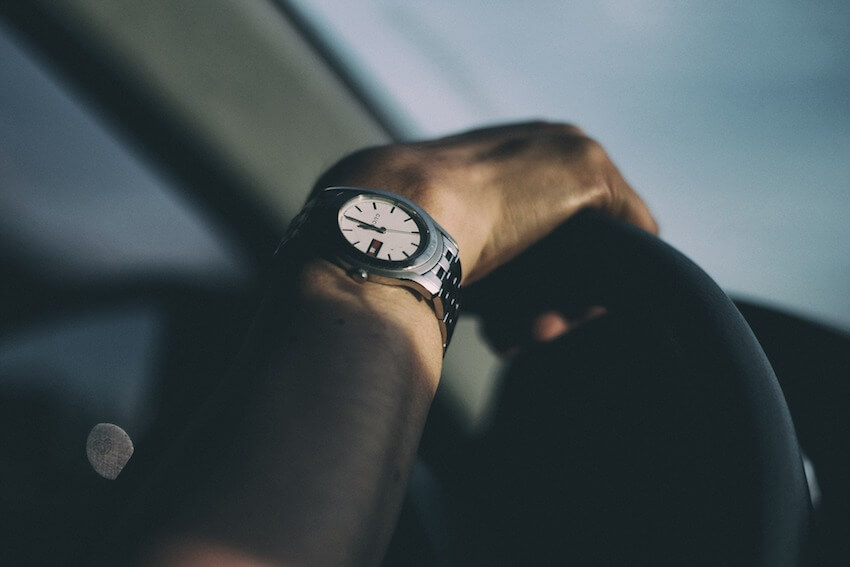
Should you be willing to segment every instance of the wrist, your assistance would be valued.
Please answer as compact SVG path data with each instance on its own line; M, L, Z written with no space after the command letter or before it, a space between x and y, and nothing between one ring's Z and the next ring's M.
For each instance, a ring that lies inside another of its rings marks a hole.
M433 217L436 222L457 242L461 264L463 268L462 285L479 278L478 270L494 224L489 220L494 217L492 202L485 199L470 199L468 195L472 192L470 187L465 192L463 187L455 187L446 181L446 183L429 185L409 198L418 204Z
M313 314L311 324L317 324L324 321L330 324L325 332L334 336L341 334L367 334L376 349L412 348L416 357L423 361L436 387L442 364L442 343L440 329L432 307L418 294L402 286L388 285L355 279L341 267L325 259L317 258L306 263L300 271L296 291L300 312Z

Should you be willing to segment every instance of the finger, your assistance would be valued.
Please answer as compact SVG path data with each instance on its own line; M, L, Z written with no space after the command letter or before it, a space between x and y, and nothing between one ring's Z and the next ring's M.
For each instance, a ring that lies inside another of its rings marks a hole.
M531 337L537 342L549 342L577 329L583 325L604 315L607 313L607 309L600 306L592 306L579 315L573 316L567 316L561 313L554 311L545 312L537 317L534 321L532 325Z
M532 324L531 335L534 341L541 342L549 342L565 334L570 331L572 327L570 321L559 312L549 311L537 316Z
M553 341L606 314L607 310L600 306L592 306L577 314L568 316L558 311L548 311L533 317L521 319L485 319L482 324L482 334L493 350L503 356L511 356L536 343L541 343Z

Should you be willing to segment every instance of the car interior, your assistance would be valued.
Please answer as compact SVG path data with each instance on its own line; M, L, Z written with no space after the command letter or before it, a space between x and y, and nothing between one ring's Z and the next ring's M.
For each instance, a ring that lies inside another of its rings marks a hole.
M86 436L96 423L117 423L132 437L138 459L155 459L213 389L236 352L266 289L275 247L320 173L349 151L403 137L286 2L33 0L0 4L0 454L3 562L11 565L80 564L99 545L123 503L120 482L98 477L85 458ZM466 311L458 325L385 565L847 565L850 555L850 338L846 331L750 298L728 297L697 264L660 240L590 212L580 216L465 294ZM610 312L561 338L504 360L491 353L478 331L479 312L529 301L545 301L567 311L581 305L604 304ZM528 270L547 273L518 299L514 292Z

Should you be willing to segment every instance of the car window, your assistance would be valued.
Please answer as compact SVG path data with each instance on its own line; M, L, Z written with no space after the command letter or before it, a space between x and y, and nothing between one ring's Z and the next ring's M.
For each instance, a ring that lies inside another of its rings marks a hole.
M692 257L732 293L771 304L850 329L850 256L844 243L850 241L850 224L844 219L850 210L850 118L845 97L850 88L850 3L835 1L812 3L781 1L682 3L659 0L633 1L515 3L369 0L342 3L331 0L291 0L291 4L379 106L385 110L404 137L428 136L496 121L541 118L575 122L602 141L633 185L645 196L660 221L663 237Z
M251 271L242 257L180 193L178 188L138 156L4 28L0 27L0 161L0 354L0 386L6 396L46 396L101 421L114 421L138 433L150 417L151 390L163 374L163 359L173 318L168 294L195 287L237 290L251 280Z

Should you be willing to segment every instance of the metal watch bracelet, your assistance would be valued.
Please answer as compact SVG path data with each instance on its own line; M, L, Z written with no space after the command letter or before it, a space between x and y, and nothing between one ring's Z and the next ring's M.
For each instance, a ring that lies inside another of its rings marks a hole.
M365 193L390 195L394 198L407 204L429 219L437 235L431 235L440 243L439 256L434 263L421 271L410 270L405 278L375 277L375 281L386 283L393 279L400 285L413 289L429 301L439 322L444 356L452 335L460 312L460 284L462 275L457 246L453 239L418 206L399 196L386 192L367 189L345 187L337 189L360 190ZM332 216L333 206L323 213L323 193L309 200L303 209L292 221L275 254L284 270L297 270L302 263L310 258L321 257L331 261L344 268L353 276L371 280L372 273L369 267L347 264L338 254L331 234L334 230L330 223L322 222L322 216ZM331 193L327 198L333 205L335 196ZM419 283L413 285L409 278L411 274Z

